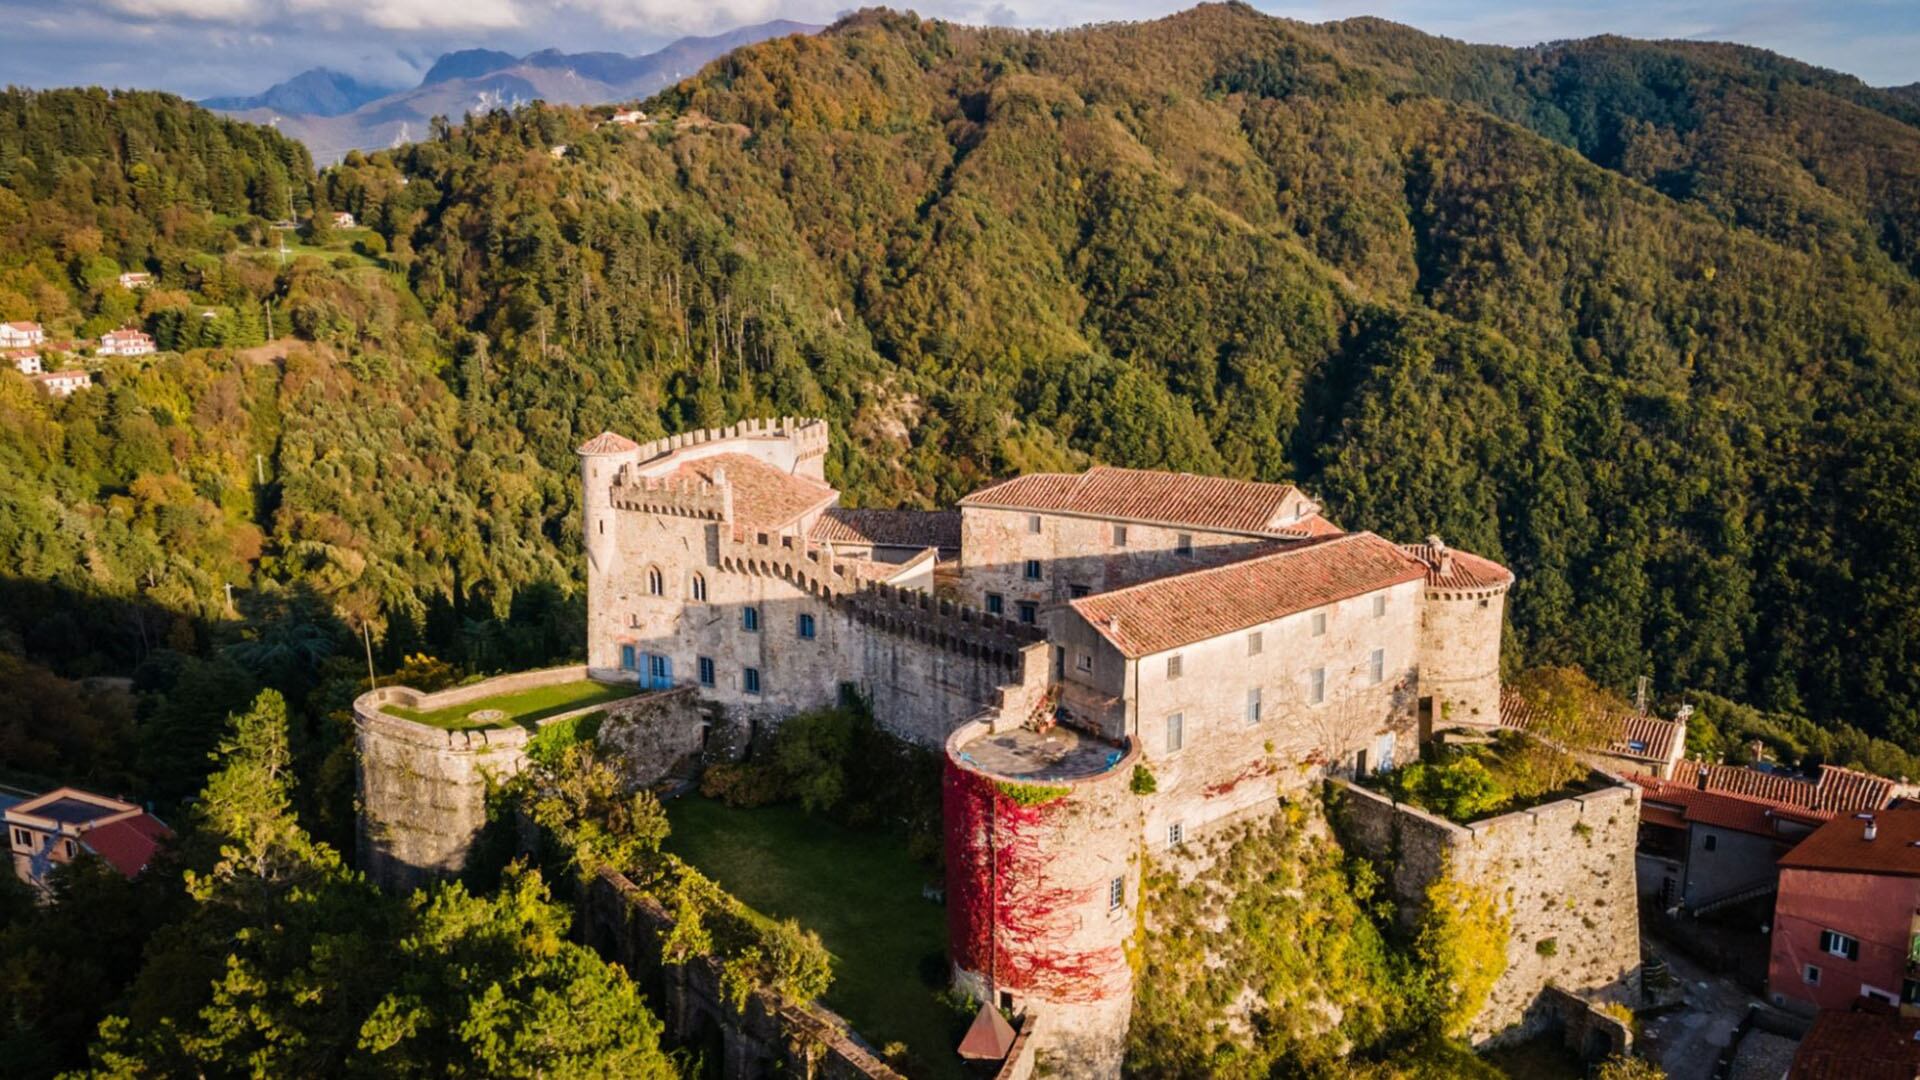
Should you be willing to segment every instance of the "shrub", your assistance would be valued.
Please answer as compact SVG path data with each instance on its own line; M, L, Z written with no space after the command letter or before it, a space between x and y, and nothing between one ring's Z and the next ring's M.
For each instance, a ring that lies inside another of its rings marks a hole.
M773 765L783 777L785 789L800 800L803 807L810 812L825 812L838 806L845 796L847 762L855 740L856 716L850 709L826 709L798 715L782 724L775 738L773 752Z
M1415 763L1392 774L1389 785L1395 797L1454 821L1469 821L1496 810L1511 798L1511 794L1476 755L1460 754L1438 763Z
M702 795L720 800L730 806L748 808L763 806L782 800L790 795L780 771L766 765L755 763L732 764L722 763L708 767L702 777L700 788Z
M1554 957L1557 953L1557 939L1553 937L1545 937L1536 942L1535 947L1536 954L1542 957Z
M1157 779L1150 769L1143 764L1136 764L1131 777L1130 786L1132 793L1142 796L1154 794L1157 790Z

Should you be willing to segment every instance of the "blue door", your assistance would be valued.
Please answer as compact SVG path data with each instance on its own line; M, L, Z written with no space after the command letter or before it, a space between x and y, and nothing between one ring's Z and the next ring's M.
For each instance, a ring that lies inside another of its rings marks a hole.
M630 644L622 644L620 650L620 669L629 671L636 670L636 651L634 646Z
M663 655L651 654L648 657L648 684L651 689L670 689L673 685L671 658Z

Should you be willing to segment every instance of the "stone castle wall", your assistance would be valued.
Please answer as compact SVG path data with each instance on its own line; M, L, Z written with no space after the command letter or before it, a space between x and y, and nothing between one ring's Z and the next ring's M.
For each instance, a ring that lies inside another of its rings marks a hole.
M386 713L384 705L431 711L521 690L579 680L586 675L582 665L515 674L430 694L403 687L387 687L365 693L354 702L359 812L357 833L358 865L378 886L403 893L461 872L487 821L490 787L520 772L533 731L519 725L453 732ZM704 723L687 695L650 694L573 710L544 719L543 726L597 711L607 714L606 727L625 730L631 745L654 750L648 761L675 759L696 747Z
M662 961L661 942L673 926L673 915L619 874L605 870L589 884L581 921L586 943L627 970L645 992L649 1008L661 1016L669 1042L698 1047L719 1043L719 1075L726 1080L752 1080L771 1075L811 1076L825 1080L905 1080L859 1041L843 1018L816 1003L791 1001L763 988L751 994L744 1008L736 1008L722 989L720 964L706 956L681 965Z
M1035 1054L1055 1076L1092 1077L1118 1076L1132 1004L1133 974L1126 948L1137 924L1141 867L1139 824L1145 800L1129 790L1138 748L1129 747L1119 761L1099 773L1074 779L1024 782L1049 789L1022 800L1021 785L980 769L962 757L962 748L988 730L978 721L956 731L948 743L943 781L949 939L956 984L980 999L1026 1012L1037 1021Z
M1555 1005L1545 992L1551 984L1590 1003L1633 1002L1640 959L1634 860L1639 818L1639 789L1595 773L1596 790L1463 826L1341 780L1340 825L1347 842L1386 867L1386 877L1404 921L1419 919L1427 887L1444 875L1491 889L1511 921L1506 967L1469 1035L1476 1045L1517 1041L1556 1021Z
M1422 693L1432 698L1431 730L1452 726L1494 727L1499 723L1501 637L1504 623L1505 588L1459 593L1429 590L1425 597L1420 647L1422 656Z

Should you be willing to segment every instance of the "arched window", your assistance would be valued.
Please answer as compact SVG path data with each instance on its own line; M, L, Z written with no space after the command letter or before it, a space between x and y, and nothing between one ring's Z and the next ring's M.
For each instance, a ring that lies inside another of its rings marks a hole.
M651 595L660 596L664 594L664 576L658 567L650 567L648 571L648 590Z
M707 598L707 585L702 574L694 573L691 579L691 595L693 600L704 602Z

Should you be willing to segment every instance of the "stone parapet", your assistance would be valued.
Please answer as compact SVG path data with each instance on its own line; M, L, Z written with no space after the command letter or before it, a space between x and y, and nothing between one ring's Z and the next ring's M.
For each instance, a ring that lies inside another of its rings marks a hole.
M610 504L616 509L727 522L732 516L732 491L729 485L692 480L641 476L629 468L622 468L616 475L610 491Z
M641 444L636 456L641 463L650 463L687 449L730 440L784 438L790 441L798 458L823 458L828 446L829 433L825 419L812 418L779 417L747 419L725 427L693 430L672 435Z

